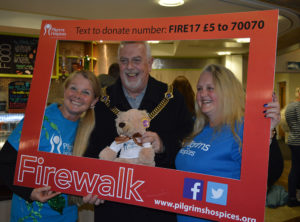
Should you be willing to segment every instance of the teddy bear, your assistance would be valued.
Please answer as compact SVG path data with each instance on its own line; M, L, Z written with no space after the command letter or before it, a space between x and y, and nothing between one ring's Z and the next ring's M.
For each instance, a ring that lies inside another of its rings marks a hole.
M112 144L101 151L99 155L99 159L105 160L121 162L125 163L138 164L149 166L155 166L154 158L155 154L150 143L141 144L141 137L146 131L146 130L150 125L150 119L147 112L145 110L131 109L122 113L121 110L117 115L115 122L116 127L119 137L116 137Z

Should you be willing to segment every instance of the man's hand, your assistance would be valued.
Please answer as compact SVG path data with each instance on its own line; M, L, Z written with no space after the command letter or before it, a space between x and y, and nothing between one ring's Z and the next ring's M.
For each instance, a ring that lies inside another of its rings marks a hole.
M151 131L147 131L142 137L142 143L151 143L153 150L154 148L155 153L160 153L164 152L164 148L163 143L161 139L158 135L157 133Z
M92 196L94 195L91 194L87 194L89 195L83 197L83 202L86 203L96 205L103 204L104 202L104 200L100 199L99 200L97 195Z

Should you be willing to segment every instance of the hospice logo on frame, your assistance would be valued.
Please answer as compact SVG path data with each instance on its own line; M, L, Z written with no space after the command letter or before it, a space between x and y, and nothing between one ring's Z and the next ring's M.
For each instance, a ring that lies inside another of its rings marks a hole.
M66 35L65 29L63 28L56 28L52 26L52 25L48 23L49 24L45 24L44 29L44 34L43 32L44 37L46 35L56 37L65 37Z

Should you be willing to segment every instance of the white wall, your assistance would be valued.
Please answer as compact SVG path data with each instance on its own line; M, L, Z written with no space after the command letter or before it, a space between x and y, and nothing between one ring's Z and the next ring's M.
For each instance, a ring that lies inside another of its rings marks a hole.
M300 62L300 50L298 46L296 45L293 47L296 48L292 51L286 53L282 55L277 56L276 60L276 72L279 73L287 72L291 72L291 71L287 69L287 62Z
M242 84L243 82L243 59L242 55L230 55L225 57L225 67L226 67L231 70L240 81Z
M295 89L296 87L300 87L300 70L296 71L292 71L287 69L287 62L291 61L300 62L300 49L296 49L296 50L289 52L279 56L277 56L275 80L274 88L278 94L278 86L279 82L286 82L286 102L287 104L291 102L295 99Z
M300 87L300 72L298 73L276 73L275 76L275 86L274 84L275 91L278 95L278 86L280 82L286 82L286 104L290 103L290 102L294 101L295 97L295 91L296 87Z
M42 15L25 13L19 12L8 11L4 10L0 10L0 26L4 26L21 28L36 29L40 29L42 20L63 20L66 18L59 17Z

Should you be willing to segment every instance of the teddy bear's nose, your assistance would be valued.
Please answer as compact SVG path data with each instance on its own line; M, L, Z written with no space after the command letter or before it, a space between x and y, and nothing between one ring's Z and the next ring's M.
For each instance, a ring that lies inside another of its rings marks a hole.
M122 128L125 126L125 123L121 122L120 124L119 122L119 127Z

